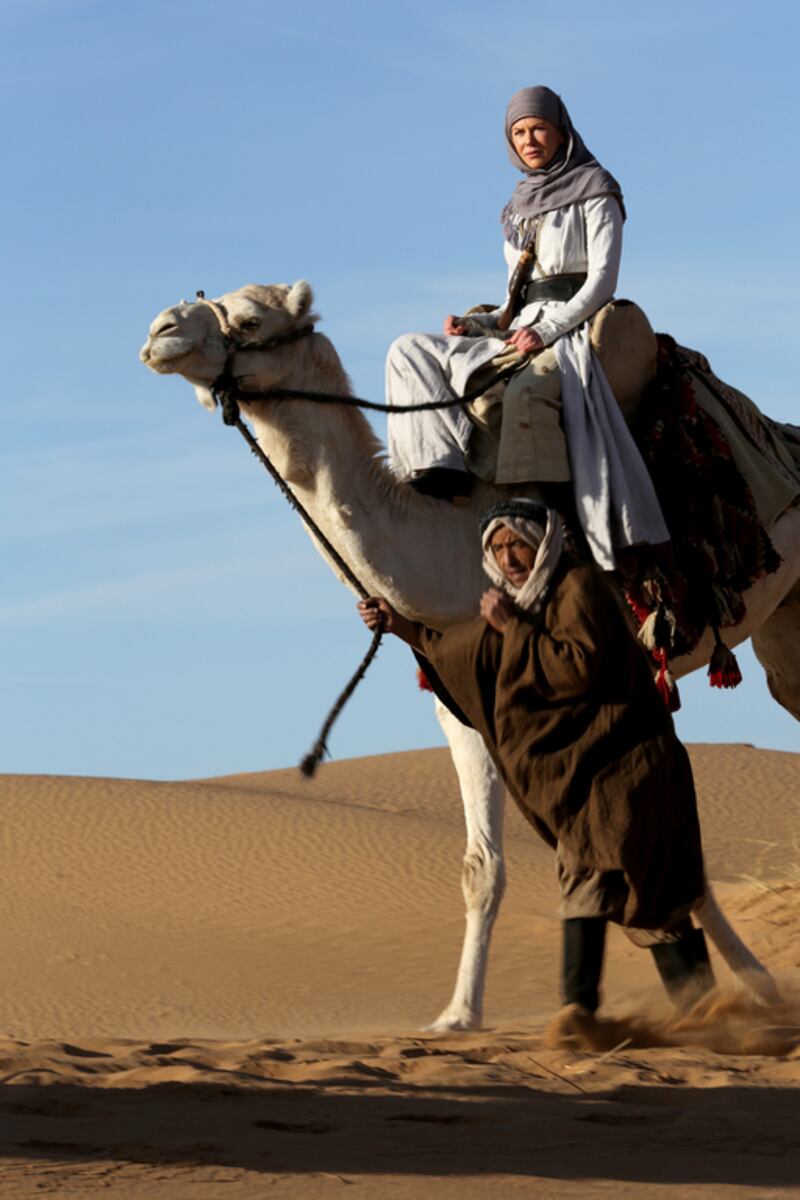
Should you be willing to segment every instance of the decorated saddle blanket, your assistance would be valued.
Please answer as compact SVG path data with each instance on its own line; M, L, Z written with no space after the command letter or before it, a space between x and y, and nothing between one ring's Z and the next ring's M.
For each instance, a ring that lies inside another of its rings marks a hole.
M775 571L781 562L767 531L774 520L800 497L800 474L788 444L790 435L761 415L751 401L715 376L703 355L678 345L668 335L658 335L659 361L657 374L632 423L632 431L652 477L672 539L668 550L641 548L620 566L626 595L640 626L640 635L666 675L667 659L693 651L707 626L716 631L721 654L720 630L738 625L746 614L743 594L759 579ZM726 668L716 671L719 686L735 686L736 669L726 660Z
M709 390L724 404L743 432L790 487L797 488L800 482L796 464L784 442L798 439L800 431L791 426L783 426L765 416L749 398L720 379L712 372L708 359L699 352L673 343L672 351L678 361L705 389ZM667 335L658 335L661 347L668 341Z

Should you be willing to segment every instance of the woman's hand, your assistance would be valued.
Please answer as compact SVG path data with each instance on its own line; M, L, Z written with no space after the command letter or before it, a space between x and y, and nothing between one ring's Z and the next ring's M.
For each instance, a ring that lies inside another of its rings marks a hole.
M514 331L512 335L506 340L508 344L514 346L520 355L526 355L539 352L544 348L544 344L538 333L532 327L523 327Z
M451 315L446 316L443 327L443 331L446 336L461 336L465 334L467 327L461 318Z
M503 634L509 621L514 615L513 605L509 597L503 592L496 588L490 588L483 595L480 602L480 615L498 632Z
M369 597L358 602L358 610L361 617L370 630L375 631L382 622L384 632L393 634L417 649L421 649L418 626L413 622L399 614L383 597Z

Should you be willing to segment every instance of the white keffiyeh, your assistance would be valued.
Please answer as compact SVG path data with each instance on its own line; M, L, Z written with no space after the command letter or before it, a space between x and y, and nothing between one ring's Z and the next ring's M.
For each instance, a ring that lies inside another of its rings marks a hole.
M498 504L485 515L482 525L483 568L493 584L511 596L519 607L533 614L539 613L543 605L551 582L561 557L563 546L563 532L561 518L555 511L526 500L522 499ZM495 532L502 527L508 527L537 552L530 574L521 588L514 587L503 574L490 547L491 539ZM523 515L527 509L531 515Z

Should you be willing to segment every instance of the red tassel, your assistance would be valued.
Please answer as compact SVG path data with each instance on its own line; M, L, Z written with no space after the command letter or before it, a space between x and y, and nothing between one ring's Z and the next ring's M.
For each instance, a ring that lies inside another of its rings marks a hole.
M661 663L655 682L662 699L671 713L677 712L682 707L676 682L668 667L668 657L665 650L661 650L657 656Z
M735 654L718 638L710 661L708 673L710 686L718 688L736 688L742 681L742 677Z
M433 689L424 672L421 667L417 667L417 679L419 690L429 692L433 692Z

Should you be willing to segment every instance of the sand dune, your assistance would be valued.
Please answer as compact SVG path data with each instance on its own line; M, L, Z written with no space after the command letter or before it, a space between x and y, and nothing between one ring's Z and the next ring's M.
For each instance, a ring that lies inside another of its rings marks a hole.
M791 1003L780 1012L720 1008L692 1027L666 1032L667 1009L650 958L618 936L611 937L605 997L611 1016L647 1012L651 1036L593 1056L545 1049L541 1033L557 1005L558 932L551 857L513 809L508 814L509 884L492 954L485 1031L442 1037L418 1032L446 1003L452 986L463 924L459 874L464 835L455 780L446 752L436 750L327 764L310 784L290 770L177 783L46 777L2 778L3 977L0 981L3 1159L0 1196L90 1195L103 1186L122 1196L313 1196L354 1184L363 1196L485 1196L501 1186L521 1195L766 1196L800 1184L798 1012ZM800 756L737 746L693 746L708 864L727 912L792 997L800 988L800 854L797 820Z

